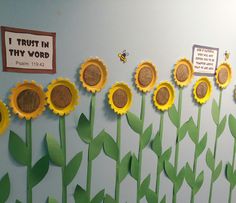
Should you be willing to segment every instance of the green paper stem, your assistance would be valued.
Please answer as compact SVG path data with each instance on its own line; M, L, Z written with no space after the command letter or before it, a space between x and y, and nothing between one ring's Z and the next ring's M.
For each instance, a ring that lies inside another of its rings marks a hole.
M195 145L194 161L193 166L193 171L194 177L196 177L197 161L197 145L199 141L200 128L201 114L202 106L201 104L198 108L198 112L197 125L198 132L197 141ZM189 202L194 203L194 199L195 195L193 189L191 191L191 201Z
M94 126L95 112L96 98L96 94L92 94L91 98L90 109L90 118L91 132L92 140L93 138L93 130ZM91 197L90 199L91 193L91 186L92 170L92 160L89 160L89 156L88 156L87 173L87 183L86 188L89 199L90 201ZM90 145L89 143L89 147L90 149Z
M179 124L177 128L176 139L175 155L174 164L175 170L176 172L178 171L178 167L179 151L179 147L178 134L180 127L181 120L182 104L182 98L183 88L180 88L179 90L178 107L178 111L177 109L179 116ZM174 183L173 186L173 197L172 202L175 203L176 203L177 197L177 192L175 188L176 188Z
M65 116L60 116L59 119L59 128L60 138L60 142L63 154L64 159L62 160L64 160L63 165L61 168L62 178L62 203L66 203L67 201L67 187L65 183L64 178L66 163L66 140L65 123Z
M216 160L217 145L218 141L217 131L219 124L219 122L216 126L216 133L215 137L214 152L214 160ZM209 198L208 203L211 203L212 198L213 184L213 170L211 174L210 189ZM220 89L219 102L219 115L218 115L220 119L221 106L222 100L222 89Z
M119 114L117 117L117 138L116 140L118 148L118 157L116 163L116 178L115 195L115 199L117 203L119 203L120 187L120 176L119 172L120 164L120 147L121 131L121 117Z
M30 177L30 173L32 166L32 133L31 118L30 120L26 120L26 143L28 150L28 156L27 161L28 159L27 170L27 203L32 203L32 189Z
M158 198L159 200L160 183L160 176L162 171L161 170L161 165L163 164L162 160L159 159L157 163L156 179L156 187L155 191L157 195L157 203L159 202ZM163 130L163 124L164 116L164 112L161 112L160 118L159 131L160 141L162 147Z

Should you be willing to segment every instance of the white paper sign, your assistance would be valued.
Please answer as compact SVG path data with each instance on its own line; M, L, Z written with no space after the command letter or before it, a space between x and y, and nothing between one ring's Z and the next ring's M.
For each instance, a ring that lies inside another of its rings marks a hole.
M3 59L4 71L20 72L41 73L55 73L55 33L50 33L35 31L10 28L3 27L3 32L2 30L3 36Z
M209 74L214 74L217 67L218 59L218 55L219 49L217 48L213 48L205 46L195 45L193 47L192 60L194 68L194 72L196 73Z

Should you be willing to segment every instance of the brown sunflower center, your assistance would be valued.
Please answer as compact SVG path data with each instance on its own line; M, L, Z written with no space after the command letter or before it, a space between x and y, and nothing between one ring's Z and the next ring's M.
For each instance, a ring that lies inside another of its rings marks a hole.
M72 101L72 96L71 92L69 88L63 85L59 85L55 87L54 87L51 93L51 100L54 105L59 108L64 108L68 106Z
M85 70L83 76L83 80L84 78L85 83L91 86L97 85L100 82L101 78L101 72L100 70L96 65L92 64L88 66L87 66Z
M27 89L20 92L20 93L17 97L17 104L19 108L22 112L28 113L32 113L32 112L36 111L40 104L40 98L37 92L33 90L29 89Z
M145 87L149 85L151 82L153 78L153 73L150 67L143 67L140 71L138 76L138 80L141 85Z
M177 68L176 73L176 77L178 81L183 82L187 80L189 76L189 70L187 66L188 65L182 64L180 64Z
M156 95L156 99L157 103L161 105L165 105L168 101L170 96L168 89L169 88L163 87L161 87L158 91Z
M208 86L206 82L200 82L196 89L196 93L199 98L204 98L206 96L208 88Z
M119 108L123 108L127 103L128 101L128 97L126 91L125 91L121 89L118 89L113 93L112 98L113 102L115 106Z
M2 113L0 111L0 123L2 120Z
M221 69L218 74L218 80L220 84L223 84L227 81L228 77L228 72L226 68L221 68Z

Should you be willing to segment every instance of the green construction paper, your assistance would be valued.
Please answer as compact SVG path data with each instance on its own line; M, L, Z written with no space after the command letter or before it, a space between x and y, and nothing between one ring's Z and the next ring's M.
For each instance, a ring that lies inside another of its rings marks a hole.
M80 167L82 159L83 154L84 153L80 152L78 153L73 157L65 168L64 173L64 183L67 187L69 185L76 175Z
M107 133L105 134L104 143L104 150L105 154L116 161L118 160L118 155L119 151L118 146L117 144L111 136Z
M205 133L205 134L198 144L196 146L196 157L199 157L201 155L205 148L207 143L207 133Z
M103 201L104 197L105 190L104 189L102 190L96 194L94 198L92 199L90 203L101 203Z
M139 193L139 199L141 199L145 196L150 184L150 177L151 179L150 173L143 181L140 186Z
M17 199L15 203L22 203L22 202L18 200Z
M36 185L44 178L48 171L49 167L49 157L46 155L44 156L39 160L37 162L31 169L30 174L30 180L32 188Z
M160 203L166 203L166 196L165 194Z
M171 121L176 127L178 127L180 123L180 117L175 105L174 105L168 110L168 114Z
M170 148L169 148L161 155L160 159L164 161L168 161L170 158L172 150L171 146Z
M121 160L119 168L119 182L121 183L127 175L128 175L131 162L131 152L129 152L129 154L128 152L122 160Z
M151 123L146 129L140 139L141 139L141 149L144 149L148 144L150 140L152 133L152 129L153 127Z
M153 139L151 144L151 148L155 153L158 157L160 157L162 153L162 147L161 142L160 135L159 131L158 131L154 139Z
M146 199L148 203L154 203L155 201L155 203L159 201L157 201L158 199L157 194L153 191L151 189L147 189L146 194Z
M106 194L106 196L104 200L104 203L116 203L116 202L110 195Z
M204 174L202 170L201 172L198 176L195 182L195 184L193 188L193 194L195 195L200 189L203 183L204 179Z
M175 191L178 192L182 185L185 177L185 167L183 167L180 171L178 175L176 176L176 180L174 186L175 187Z
M230 131L233 137L236 139L236 119L231 113L229 116L228 122Z
M134 131L139 134L141 135L142 131L142 125L143 127L142 123L142 120L137 117L136 115L131 112L129 112L126 114L127 120L129 125L133 130Z
M190 164L186 163L185 172L185 178L188 185L193 189L195 184L195 176L193 171L189 165Z
M178 142L182 141L186 135L188 131L189 127L189 121L186 121L180 128L178 132Z
M78 185L77 185L73 195L74 197L75 203L89 203L89 196L85 190L81 187Z
M198 135L199 137L198 132L199 130L195 124L192 118L190 118L189 122L188 126L189 124L189 128L188 133L190 137L194 144L198 144Z
M64 164L64 157L63 152L60 146L57 141L52 135L46 134L46 142L49 155L50 159L54 165L61 166L61 168Z
M47 202L48 203L58 203L58 201L54 198L52 197L48 197Z
M215 161L214 156L211 150L209 149L208 148L206 155L206 160L207 166L211 169L209 170L214 171L215 163Z
M235 172L231 164L229 162L226 166L226 177L228 181L229 181L232 188L234 188L236 184L236 169Z
M28 159L28 153L29 153L26 145L23 141L15 132L11 131L10 130L9 143L9 151L11 155L14 159L16 161L20 164L27 166L29 160Z
M222 134L225 128L225 126L227 119L226 114L223 119L221 121L217 127L217 130L216 135L218 139Z
M213 177L212 180L214 182L217 180L220 175L222 168L222 162L221 160L215 169L213 173Z
M10 181L8 173L6 173L0 180L0 202L2 203L6 202L10 194Z
M131 168L130 173L131 171L131 175L136 181L138 179L138 175L139 165L138 160L135 155L134 153L131 158Z
M216 99L213 99L211 111L212 117L216 125L218 125L219 121L219 118L220 110L218 106L216 101L214 100Z
M82 113L79 119L77 127L77 131L80 138L86 143L90 143L92 140L92 135L91 126L90 122L83 113Z
M103 129L92 141L89 146L89 159L90 161L95 159L98 156L102 149L105 136L106 136L106 133Z
M165 161L164 163L164 167L166 174L170 180L174 183L176 179L176 170L172 164L168 161Z

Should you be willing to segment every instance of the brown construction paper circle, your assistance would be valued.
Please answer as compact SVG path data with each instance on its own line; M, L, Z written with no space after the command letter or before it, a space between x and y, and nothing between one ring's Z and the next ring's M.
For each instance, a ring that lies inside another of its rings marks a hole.
M196 93L199 98L204 98L205 97L207 93L208 87L207 83L204 81L202 82L200 82L196 89Z
M118 89L113 93L112 98L113 102L115 106L119 108L123 108L127 103L128 101L128 97L126 91L125 91L121 89Z
M170 94L168 90L169 89L165 87L161 87L158 91L156 95L156 99L157 103L161 105L165 105L168 101L170 96Z
M51 93L51 100L53 104L54 105L58 108L64 108L68 106L72 101L72 95L70 89L64 85L59 85L55 87L54 87Z
M140 71L138 76L138 80L141 85L145 87L149 85L152 81L153 77L153 73L151 69L152 68L145 66L147 67L143 67Z
M87 66L85 70L83 76L83 80L84 78L85 83L91 86L97 85L100 82L101 78L101 70L96 65L92 64L88 66Z
M33 90L29 89L26 89L19 93L19 95L17 97L17 104L19 109L23 112L27 113L31 113L35 111L36 111L40 104L40 98L37 92Z
M189 70L187 66L188 65L182 64L180 64L177 68L176 73L176 77L178 81L183 82L187 80L189 75Z
M228 72L226 68L221 68L221 69L218 74L218 80L220 84L223 84L227 81L228 77Z

